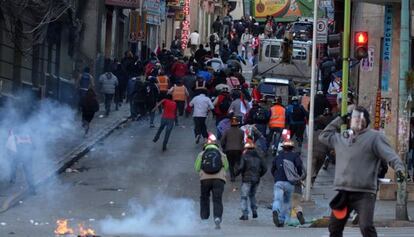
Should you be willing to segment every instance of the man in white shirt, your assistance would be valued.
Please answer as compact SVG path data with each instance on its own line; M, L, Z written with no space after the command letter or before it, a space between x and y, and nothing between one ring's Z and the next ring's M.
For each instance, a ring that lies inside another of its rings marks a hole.
M200 44L200 36L197 30L191 33L189 39L190 37L191 52L193 56L195 52Z
M202 136L206 139L208 138L208 134L206 124L205 122L209 111L214 109L214 106L211 100L203 93L199 94L201 95L196 96L191 100L190 105L193 109L193 116L195 128L194 129L196 140L196 144L198 144L201 137Z

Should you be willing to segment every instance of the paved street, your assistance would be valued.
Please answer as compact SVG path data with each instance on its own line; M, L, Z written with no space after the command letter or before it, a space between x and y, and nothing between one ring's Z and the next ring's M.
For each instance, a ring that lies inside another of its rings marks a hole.
M181 126L174 128L167 152L161 152L161 144L153 144L152 138L157 129L150 129L147 122L130 122L100 143L68 172L59 175L58 179L41 187L36 196L29 197L17 206L0 216L0 236L53 236L56 220L61 218L68 219L70 227L76 229L78 222L94 228L100 236L158 236L166 234L178 236L186 235L193 236L272 236L276 235L291 236L303 235L319 237L328 235L327 229L292 228L276 229L271 220L271 211L266 208L272 197L272 180L268 172L258 191L259 219L245 222L239 221L239 199L238 182L234 184L228 183L225 188L224 201L225 210L223 219L222 230L214 230L212 221L201 224L198 215L199 184L198 176L193 169L194 156L200 151L201 145L195 145L192 136L192 119L186 119ZM412 236L414 228L396 229L379 229L379 236ZM357 229L350 229L345 236L360 236Z

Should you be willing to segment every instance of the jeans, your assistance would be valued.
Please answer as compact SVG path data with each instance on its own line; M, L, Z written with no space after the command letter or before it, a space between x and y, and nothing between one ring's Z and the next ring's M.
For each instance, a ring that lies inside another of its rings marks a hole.
M230 175L232 182L235 178L235 169L238 165L240 162L241 157L242 153L242 151L240 150L228 150L225 152L229 163L229 169Z
M210 215L210 192L212 192L213 206L213 212L214 218L218 218L222 219L223 209L222 197L224 189L225 182L220 179L207 179L199 181L201 185L200 206L200 215L201 219L208 219Z
M267 128L267 124L255 124L255 126L264 137L266 137Z
M161 120L161 124L154 138L154 142L158 141L159 138L161 134L165 127L166 129L166 130L163 143L163 148L166 148L167 142L168 144L169 137L173 128L174 124L174 119L168 119L162 118Z
M279 217L278 217L280 222L283 223L289 220L290 215L291 205L292 196L294 189L294 187L290 182L286 181L277 181L274 185L274 198L272 208L273 211L277 211L279 213Z
M280 141L281 136L283 131L283 128L271 128L270 127L269 132L267 139L269 146L273 139L273 145L276 147L273 149L277 150L277 147Z
M35 189L33 176L32 163L31 155L29 154L21 154L17 155L12 155L13 157L10 169L11 169L10 178L10 183L15 183L17 174L17 167L21 165L26 181L27 184L30 190L34 190ZM28 152L24 152L22 153L26 153Z
M133 119L137 117L138 113L136 105L131 99L129 102L130 106L130 110L131 118Z
M109 114L111 108L111 104L113 99L114 94L105 94L105 100L104 98L105 107L106 115L110 115Z
M359 225L361 233L363 237L377 237L376 229L375 229L373 221L376 198L376 194L372 193L356 192L346 192L347 198L348 213L346 218L340 220L336 219L333 215L331 215L328 228L330 233L330 237L342 237L344 228L347 222L350 213L353 209L358 213L359 217Z
M179 116L183 116L184 114L185 101L175 101L177 105L177 111Z
M294 134L296 137L296 139L298 143L302 143L303 141L304 136L304 132L306 128L306 125L304 124L292 124L294 125L290 125L289 127L291 131L291 137L293 138Z
M257 210L256 197L255 197L259 183L249 183L243 182L241 186L241 207L243 215L247 215L246 216L249 214L248 205L248 199L250 202L250 207L253 213L254 212Z
M193 117L194 121L195 129L194 127L195 136L201 135L204 137L202 138L207 138L208 136L207 128L205 123L206 119L206 117Z
M150 113L150 125L153 125L154 123L155 116L155 112L154 111L153 112L151 108Z

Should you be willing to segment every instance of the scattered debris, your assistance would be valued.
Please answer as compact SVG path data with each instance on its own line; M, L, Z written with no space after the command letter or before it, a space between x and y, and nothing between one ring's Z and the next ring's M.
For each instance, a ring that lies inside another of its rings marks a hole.
M121 216L126 216L126 214L127 213L123 212L122 211Z
M112 201L110 201L109 204L112 205L115 203Z
M96 220L94 218L90 218L89 220L90 222L94 222Z
M104 115L99 115L99 118L104 118Z
M6 226L7 224L4 222L0 222L1 227L2 226Z

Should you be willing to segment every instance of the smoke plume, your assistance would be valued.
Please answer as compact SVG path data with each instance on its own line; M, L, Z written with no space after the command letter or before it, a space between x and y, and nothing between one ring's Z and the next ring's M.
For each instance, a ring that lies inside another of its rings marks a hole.
M112 217L108 217L100 222L101 231L105 234L138 234L154 236L167 235L184 235L188 234L195 229L197 217L194 206L194 202L189 199L176 199L162 196L158 196L153 199L153 203L144 206L137 201L130 201L130 211L131 215L122 219L117 219Z

